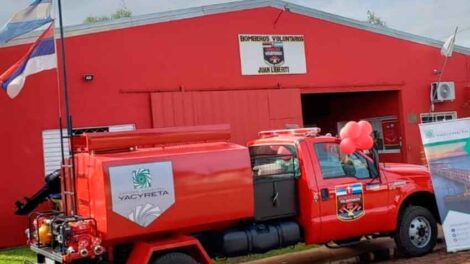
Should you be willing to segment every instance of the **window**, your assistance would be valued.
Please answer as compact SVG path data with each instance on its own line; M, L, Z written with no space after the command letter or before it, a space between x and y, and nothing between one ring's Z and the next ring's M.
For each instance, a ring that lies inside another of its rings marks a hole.
M457 119L457 112L453 111L451 112L441 112L425 113L421 113L420 116L421 123L426 123L442 121L449 120Z
M378 117L363 119L370 122L373 128L373 136L377 145L378 151L380 153L400 153L401 139L401 133L399 124L398 120L396 116L384 116L382 117ZM341 129L347 122L338 122L338 134Z
M50 130L45 130L42 132L43 144L44 166L45 171L45 175L49 174L55 170L60 168L61 160L60 129L52 129ZM111 132L126 131L135 130L135 125L131 124L125 125L118 125L97 127L77 128L72 131L73 135L79 135L85 133L107 132ZM64 145L64 153L68 159L69 147L67 139L63 139ZM63 134L66 135L67 134L67 130L63 128Z
M74 129L73 128L72 133L74 136L78 136L85 133L93 133L108 132L110 131L110 127L89 127L85 128L82 128Z
M368 168L365 158L358 153L354 153L350 155L345 155L340 152L339 148L339 144L335 143L318 143L314 145L324 180L325 179L344 177L354 177L362 179L370 178L370 174Z
M276 177L293 176L297 177L300 176L300 172L299 163L297 157L296 149L294 145L259 145L250 147L250 154L252 165L254 175L262 177Z

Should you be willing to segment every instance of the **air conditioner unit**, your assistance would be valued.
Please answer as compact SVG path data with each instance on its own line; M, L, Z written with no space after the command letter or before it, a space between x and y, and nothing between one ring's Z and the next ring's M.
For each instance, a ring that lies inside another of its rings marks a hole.
M433 82L435 83L431 83L431 88L430 97L432 102L440 102L451 101L455 100L455 86L454 82Z

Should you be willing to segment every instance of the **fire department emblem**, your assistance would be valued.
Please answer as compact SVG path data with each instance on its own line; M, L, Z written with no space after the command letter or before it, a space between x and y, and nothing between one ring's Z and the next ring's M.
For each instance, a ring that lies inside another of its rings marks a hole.
M264 60L268 65L273 66L279 66L283 64L284 62L284 50L282 41L273 41L269 42L264 42L263 45L263 50Z
M363 193L363 187L361 183L343 186L339 186L335 187L336 199L337 216L339 220L344 221L350 221L357 220L365 214L364 206Z

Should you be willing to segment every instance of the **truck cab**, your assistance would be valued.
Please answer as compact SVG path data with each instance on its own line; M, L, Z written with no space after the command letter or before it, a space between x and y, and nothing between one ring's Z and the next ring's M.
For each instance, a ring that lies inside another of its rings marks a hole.
M342 154L339 147L340 139L332 136L321 136L318 129L307 129L274 130L260 132L260 138L249 142L250 155L253 163L255 192L255 218L266 218L266 208L270 208L275 218L278 213L289 213L296 216L303 233L303 239L308 244L358 240L362 237L393 236L399 249L406 255L415 256L424 254L432 250L436 242L436 220L438 216L430 177L426 166L393 163L385 164L361 151L348 155ZM266 182L271 176L272 188L259 183ZM270 164L258 165L262 159L274 161ZM285 171L291 171L292 178L286 178Z

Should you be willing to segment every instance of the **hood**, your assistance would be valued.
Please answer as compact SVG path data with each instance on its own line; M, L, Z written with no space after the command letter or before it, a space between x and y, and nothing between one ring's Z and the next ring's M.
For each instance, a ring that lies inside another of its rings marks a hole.
M381 165L382 169L388 172L399 174L405 176L414 176L412 175L421 176L430 176L429 171L427 167L426 166L410 164L398 163L382 163Z

